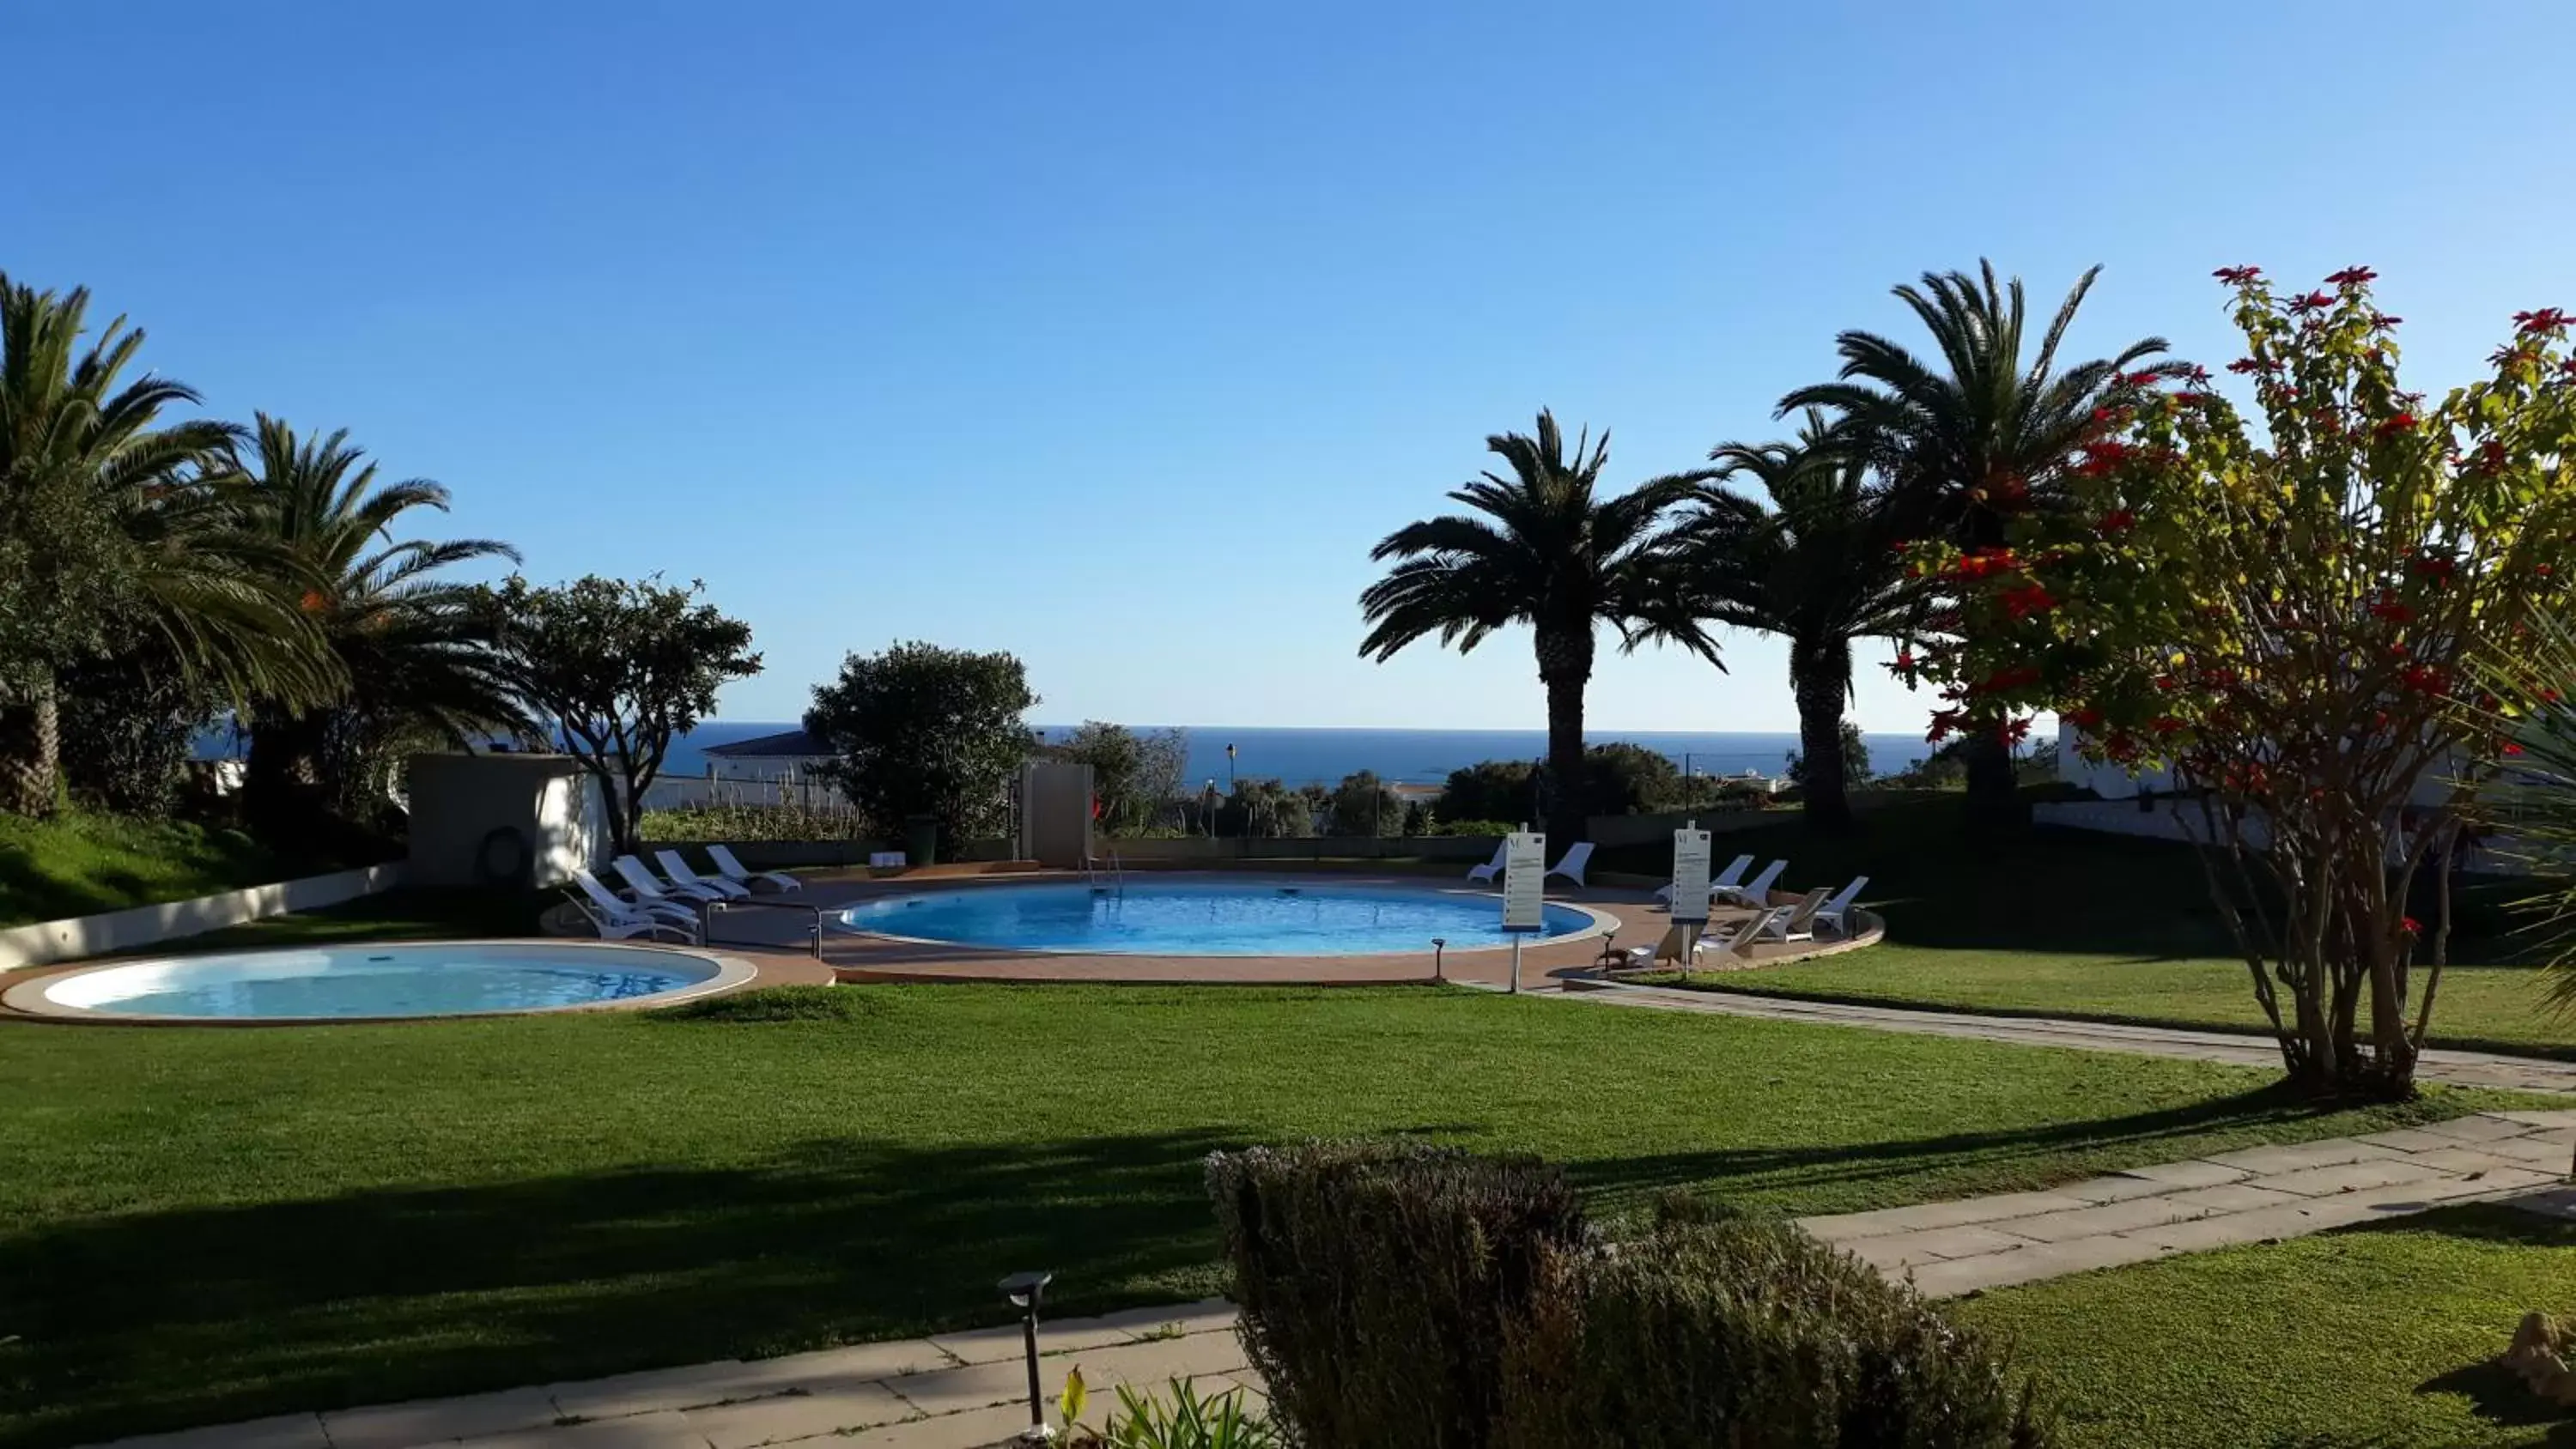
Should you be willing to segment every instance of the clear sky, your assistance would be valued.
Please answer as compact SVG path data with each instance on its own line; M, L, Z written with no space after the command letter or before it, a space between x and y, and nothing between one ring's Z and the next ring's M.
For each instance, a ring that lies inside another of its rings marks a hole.
M1481 439L1551 406L1565 423L1612 427L1616 480L1690 467L1719 440L1778 436L1772 401L1828 371L1837 328L1905 328L1889 285L1991 255L2050 307L2085 264L2108 265L2075 337L2082 356L2155 332L2212 363L2233 356L2211 267L2249 261L2296 280L2359 261L2378 266L2419 387L2463 382L2521 307L2576 304L2576 7L2563 0L2109 5L1204 3L206 5L156 2L0 9L0 114L19 141L0 200L0 269L44 287L81 283L149 328L148 362L201 388L215 412L348 428L397 475L432 475L457 493L452 531L514 540L541 581L592 571L696 577L755 628L768 672L727 692L728 716L791 718L846 652L909 637L1019 653L1052 721L1537 728L1544 716L1524 633L1459 658L1422 645L1385 667L1355 657L1368 546L1482 466ZM1794 723L1779 647L1739 636L1728 677L1679 656L1605 657L1591 695L1596 727L1771 730ZM1865 666L1857 717L1872 730L1919 729L1928 705Z

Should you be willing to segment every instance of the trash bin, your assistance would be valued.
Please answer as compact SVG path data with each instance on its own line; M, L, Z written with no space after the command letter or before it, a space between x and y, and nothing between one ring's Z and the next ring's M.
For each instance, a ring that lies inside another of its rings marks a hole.
M916 815L907 818L906 851L909 864L915 868L937 863L938 821L935 815Z

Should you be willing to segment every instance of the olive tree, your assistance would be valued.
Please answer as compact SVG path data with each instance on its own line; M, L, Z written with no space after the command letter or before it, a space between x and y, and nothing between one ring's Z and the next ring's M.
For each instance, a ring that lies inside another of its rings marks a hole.
M847 655L836 681L816 687L803 727L836 756L823 767L879 835L894 836L916 817L934 818L945 840L961 841L994 834L1007 827L1009 780L1033 751L1032 735L1021 717L1038 703L1019 659L1005 652L977 653L917 642L896 644L879 655Z
M713 712L722 685L760 672L762 657L751 649L752 629L703 600L704 584L670 585L660 579L622 580L592 575L567 585L536 587L515 575L487 594L483 605L507 687L533 716L558 728L562 745L597 780L609 811L612 840L621 853L638 847L643 797L665 762L671 743Z

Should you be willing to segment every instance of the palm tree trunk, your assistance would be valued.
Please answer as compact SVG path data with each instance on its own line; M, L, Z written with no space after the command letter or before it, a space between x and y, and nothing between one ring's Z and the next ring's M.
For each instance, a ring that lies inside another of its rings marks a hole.
M57 692L49 676L0 705L0 811L31 817L44 817L54 813L58 792L60 740Z
M2006 826L2019 822L2022 813L2016 771L2009 745L1999 732L1982 730L1969 735L1962 753L1966 770L1967 809L1972 822L1986 826Z
M1589 800L1584 737L1585 697L1592 660L1591 637L1586 631L1544 631L1535 644L1541 679L1546 689L1549 738L1545 829L1549 837L1550 853L1559 855L1586 835Z
M1844 703L1850 690L1851 658L1849 640L1838 638L1795 641L1792 646L1791 681L1800 720L1803 811L1809 822L1823 829L1839 831L1849 828L1852 818L1847 789L1847 770L1842 733Z

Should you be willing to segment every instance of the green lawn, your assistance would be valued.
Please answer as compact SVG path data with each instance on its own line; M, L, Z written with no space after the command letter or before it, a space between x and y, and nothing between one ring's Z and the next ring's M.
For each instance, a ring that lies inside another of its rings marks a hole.
M2171 1259L2004 1290L1955 1306L1959 1317L2014 1338L2023 1359L2047 1379L2065 1405L2070 1449L2196 1449L2216 1445L2279 1449L2337 1446L2439 1449L2576 1443L2576 1413L2541 1405L2493 1363L2524 1313L2538 1308L2562 1317L2576 1310L2576 1228L2500 1207L2471 1205L2373 1227Z
M2267 1074L2195 1063L1638 1011L1438 989L1344 990L876 987L725 998L682 1012L290 1029L0 1028L0 1440L28 1445L888 1336L1003 1316L990 1284L1013 1268L1056 1269L1066 1313L1202 1294L1221 1286L1197 1165L1212 1147L1317 1134L1402 1133L1567 1159L1614 1212L1677 1184L1784 1211L1834 1211L1999 1190L2266 1141L2369 1129L2498 1103L2494 1095L2449 1092L2408 1107L2317 1115L2266 1093Z
M2266 1030L2247 972L2210 900L2199 862L2186 846L2070 830L2040 830L1997 841L1969 841L1950 808L1909 806L1865 816L1855 838L1821 838L1794 821L1716 837L1721 861L1741 851L1789 858L1788 886L1838 885L1857 873L1872 877L1863 899L1889 922L1889 940L1876 948L1807 962L1696 978L1712 989L1893 1005L2092 1018L2182 1026ZM2433 1043L2576 1058L2576 1019L2546 1006L2546 981L2525 959L2504 900L2522 888L2515 883L2482 883L2462 893L2461 926L2437 997ZM1664 869L1651 850L1629 850L1615 864L1652 873Z
M111 816L69 813L44 821L0 813L0 927L61 918L203 895L281 879L292 873L273 854L238 831L212 830L185 823L136 821Z

